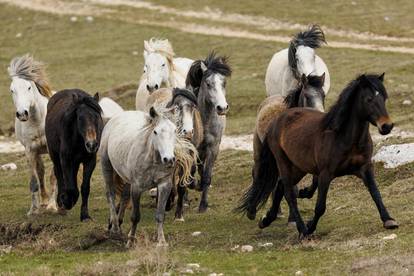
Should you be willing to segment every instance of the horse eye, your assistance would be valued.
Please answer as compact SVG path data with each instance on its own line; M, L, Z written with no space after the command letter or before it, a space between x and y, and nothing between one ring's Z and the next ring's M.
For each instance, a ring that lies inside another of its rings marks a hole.
M29 86L28 88L29 92L31 90L31 86Z
M156 130L154 130L154 134L157 135L158 134Z
M162 67L165 67L166 64L164 64L166 63L162 64Z

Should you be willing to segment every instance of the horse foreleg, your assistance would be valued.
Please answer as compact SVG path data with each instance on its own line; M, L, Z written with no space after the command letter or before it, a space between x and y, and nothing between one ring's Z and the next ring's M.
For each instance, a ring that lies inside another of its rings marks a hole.
M114 170L106 154L102 154L101 159L101 164L103 177L105 184L106 195L109 207L110 215L108 229L111 233L117 235L122 231L120 231L118 215L116 209L115 199L116 191L116 187L114 181Z
M51 194L48 204L46 208L48 210L55 211L59 210L57 208L57 179L55 174L54 169L52 169L50 174L50 178Z
M61 192L59 191L61 198L61 200L66 210L71 210L76 203L79 197L79 190L77 184L77 174L80 164L74 161L70 155L61 151L60 162L63 175L63 191Z
M133 204L133 207L131 215L131 227L130 231L128 235L127 248L130 248L135 244L136 240L136 233L137 225L139 222L141 217L140 214L140 200L142 192L142 191L139 186L139 183L132 183L131 186L131 200Z
M157 230L158 242L157 246L166 246L168 245L165 239L164 233L163 230L163 226L165 217L166 207L167 201L171 192L172 187L172 183L168 181L168 182L158 185L158 201L156 215Z
M384 228L389 229L393 229L398 228L398 224L389 214L382 200L382 198L379 190L378 190L373 171L372 166L369 166L366 170L362 172L360 177L363 179L365 185L368 189L372 198L373 199L380 214L380 217L383 223Z
M39 206L40 208L39 199L39 178L37 172L37 160L36 153L32 152L26 152L26 154L30 168L31 173L31 177L29 185L31 194L31 206L26 216L30 216L39 213Z
M208 207L208 190L210 186L211 182L212 172L217 153L213 152L213 150L207 150L206 155L200 176L201 176L201 181L200 187L201 185L202 193L199 208L199 212L202 213L207 211Z
M119 225L121 226L123 222L124 214L125 216L125 211L130 201L131 195L131 186L129 183L125 183L124 186L123 192L122 192L119 205L118 213Z
M45 184L44 178L45 170L44 164L40 154L36 153L34 157L35 158L36 170L37 177L39 181L40 193L40 197L41 205L42 207L46 207L48 203L49 199L49 196L46 189Z
M177 204L175 215L175 221L184 221L183 212L184 199L186 191L186 187L180 184L178 184L177 191L178 195Z
M95 168L96 164L96 155L87 162L83 162L83 178L81 186L81 190L82 202L81 206L80 219L82 221L89 220L92 218L89 216L88 209L88 200L90 192L90 179Z

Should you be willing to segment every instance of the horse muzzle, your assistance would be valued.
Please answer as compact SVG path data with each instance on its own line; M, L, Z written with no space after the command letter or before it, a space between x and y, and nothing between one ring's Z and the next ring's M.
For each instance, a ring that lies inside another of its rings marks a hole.
M97 152L99 146L97 142L98 141L89 141L85 142L85 147L87 151L87 152L92 154Z
M218 105L216 107L217 114L220 115L226 115L229 109L229 106L227 105L224 106Z
M29 114L27 110L25 110L22 112L17 111L16 114L16 118L21 121L23 122L28 121L29 117Z
M146 85L147 90L151 93L156 90L158 90L160 86L157 84L153 85L155 86Z
M163 165L165 165L169 167L171 167L175 165L176 158L174 156L172 157L163 157L161 160Z
M376 122L376 124L380 134L382 135L386 135L390 133L394 126L394 124L393 124L388 116L381 116Z

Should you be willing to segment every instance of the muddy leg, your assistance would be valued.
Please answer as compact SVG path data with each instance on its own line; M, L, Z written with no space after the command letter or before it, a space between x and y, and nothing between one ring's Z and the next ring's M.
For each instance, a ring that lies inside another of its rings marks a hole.
M31 200L32 198L30 210L28 211L27 216L29 216L34 215L39 213L40 202L39 201L39 180L37 172L36 157L37 153L30 152L26 152L26 154L31 171L31 177L29 185L31 194Z
M172 185L171 181L160 185L158 185L158 201L156 214L157 230L158 242L157 246L168 246L167 242L166 242L163 230L163 226L165 217L165 210L168 198L171 191Z
M139 223L140 219L140 200L142 192L139 187L139 183L135 183L131 184L131 200L133 204L133 207L131 215L131 229L128 235L128 241L126 246L127 248L131 248L135 244L136 240L136 234L137 224Z
M186 192L186 187L179 184L177 188L178 197L177 201L177 205L175 215L175 221L184 221L183 213L184 199Z

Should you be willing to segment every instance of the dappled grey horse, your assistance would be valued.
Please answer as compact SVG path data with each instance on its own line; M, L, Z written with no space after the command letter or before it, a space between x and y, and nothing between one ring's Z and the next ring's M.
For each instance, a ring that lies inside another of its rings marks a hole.
M198 166L198 170L200 177L199 185L196 185L197 189L202 191L202 195L199 207L199 212L206 212L208 205L208 190L211 183L212 173L213 167L219 151L219 147L225 127L226 118L225 116L229 108L226 98L226 78L231 76L231 69L227 61L227 57L217 56L215 52L211 52L205 60L198 60L193 63L187 76L186 83L187 88L193 90L197 97L198 107L201 117L204 129L204 137L201 143L198 147L200 162Z

